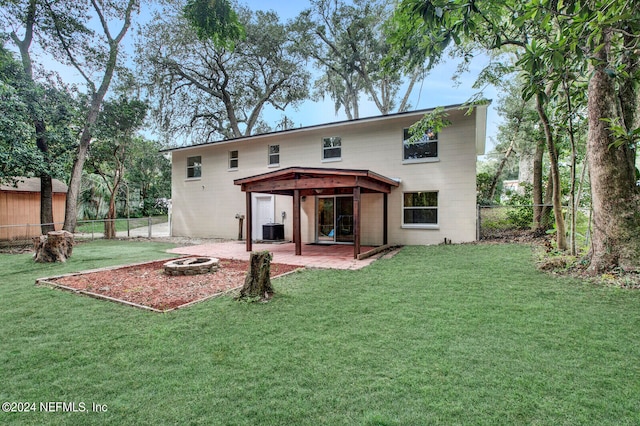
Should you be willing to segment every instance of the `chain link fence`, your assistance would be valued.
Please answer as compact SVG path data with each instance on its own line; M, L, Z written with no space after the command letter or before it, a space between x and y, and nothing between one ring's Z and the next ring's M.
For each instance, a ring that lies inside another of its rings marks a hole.
M169 226L167 216L154 216L156 217L134 218L126 218L111 220L115 225L117 238L157 238L169 236ZM23 224L21 225L0 225L0 248L26 246L32 245L32 238L41 235L41 224ZM78 221L74 235L75 240L91 240L104 238L105 219L100 220L84 220ZM53 225L57 229L61 229L63 224L61 223L46 224Z

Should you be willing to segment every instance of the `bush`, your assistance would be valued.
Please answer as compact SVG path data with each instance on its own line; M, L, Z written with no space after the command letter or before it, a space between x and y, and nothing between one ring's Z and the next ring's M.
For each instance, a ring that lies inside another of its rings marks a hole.
M531 227L533 223L533 211L531 193L531 185L524 185L525 190L523 195L516 192L509 193L509 198L505 205L516 206L507 210L507 219L516 227L520 229L526 229Z

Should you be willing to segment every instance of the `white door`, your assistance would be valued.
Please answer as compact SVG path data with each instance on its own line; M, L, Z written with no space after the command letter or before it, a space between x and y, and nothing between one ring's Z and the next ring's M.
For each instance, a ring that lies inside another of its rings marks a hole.
M252 211L253 215L252 226L252 235L254 240L263 240L263 230L262 225L269 223L273 223L275 220L275 199L274 195L264 194L254 194L252 197Z

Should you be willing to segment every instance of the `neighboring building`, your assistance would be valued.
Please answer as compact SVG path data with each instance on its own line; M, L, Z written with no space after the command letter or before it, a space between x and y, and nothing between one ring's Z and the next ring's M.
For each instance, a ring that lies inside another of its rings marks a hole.
M40 220L40 178L18 178L17 186L6 184L0 185L0 240L27 239L41 235ZM61 229L64 220L67 186L61 181L53 179L53 216L56 230Z
M284 238L302 243L343 243L375 246L384 244L419 245L437 244L447 239L453 242L467 242L476 240L476 156L484 154L487 105L477 107L469 114L467 108L456 105L445 108L451 124L439 133L426 135L420 143L406 144L408 128L430 110L416 111L326 124L192 146L172 149L172 236L238 238L238 215L246 216L249 241L263 239L263 224L284 223Z

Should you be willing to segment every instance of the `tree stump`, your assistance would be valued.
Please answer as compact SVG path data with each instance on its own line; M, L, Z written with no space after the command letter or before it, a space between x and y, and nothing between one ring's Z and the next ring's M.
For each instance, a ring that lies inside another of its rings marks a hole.
M244 285L240 292L240 298L258 298L262 301L266 301L270 299L274 293L270 278L270 265L272 258L272 254L268 251L252 252L250 256L250 263Z
M46 236L44 235L33 238L34 248L34 261L40 263L65 262L67 258L71 257L74 243L74 237L72 233L65 231L49 231Z

